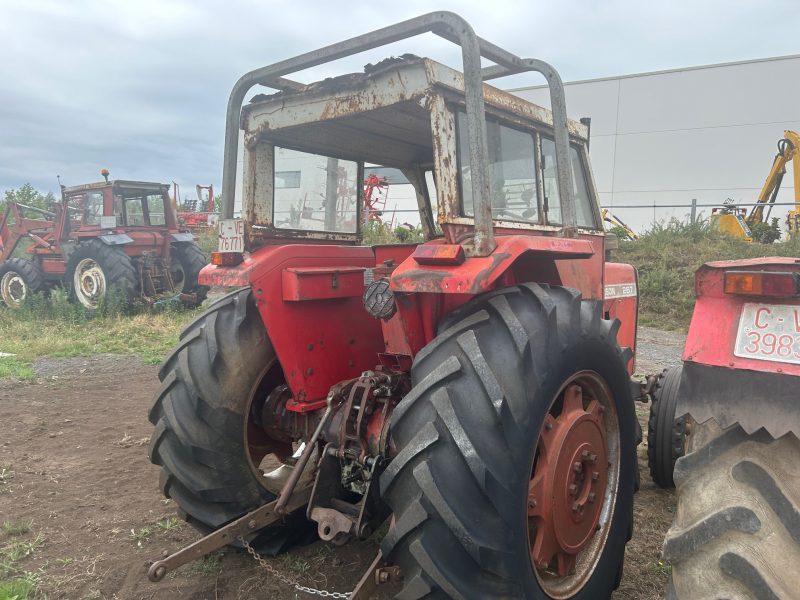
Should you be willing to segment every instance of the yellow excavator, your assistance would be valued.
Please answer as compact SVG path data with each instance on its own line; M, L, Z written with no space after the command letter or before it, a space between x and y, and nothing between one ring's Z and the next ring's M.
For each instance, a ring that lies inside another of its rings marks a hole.
M786 169L787 163L792 162L793 166L794 190L795 206L787 214L787 226L790 237L796 235L800 230L800 134L790 130L786 130L783 137L778 143L778 152L775 157L769 174L758 196L757 203L745 217L745 211L727 203L719 209L713 209L710 222L723 231L751 242L753 238L750 226L764 222L769 218L772 206L776 201Z

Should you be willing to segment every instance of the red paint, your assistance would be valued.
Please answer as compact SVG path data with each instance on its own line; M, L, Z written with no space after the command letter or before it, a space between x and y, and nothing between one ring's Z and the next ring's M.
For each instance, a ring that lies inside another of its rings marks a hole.
M734 270L776 272L800 272L800 261L794 258L770 257L737 261L723 261L708 263L699 268L695 276L695 288L697 299L684 350L683 360L711 366L795 375L800 376L800 365L735 356L734 349L743 307L745 303L759 302L759 298L724 293L724 272ZM765 299L764 303L800 307L800 298L782 299ZM795 311L796 326L800 327L800 322Z

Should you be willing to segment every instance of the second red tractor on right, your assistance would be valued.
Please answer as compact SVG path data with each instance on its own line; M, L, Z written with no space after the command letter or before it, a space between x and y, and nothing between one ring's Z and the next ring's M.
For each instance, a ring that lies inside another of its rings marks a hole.
M682 367L665 371L659 382L651 409L648 446L651 473L657 485L677 488L678 503L675 518L664 543L663 556L672 565L669 598L794 598L800 588L800 498L800 408L800 260L793 258L764 258L707 263L697 271L695 285L697 300L684 351Z

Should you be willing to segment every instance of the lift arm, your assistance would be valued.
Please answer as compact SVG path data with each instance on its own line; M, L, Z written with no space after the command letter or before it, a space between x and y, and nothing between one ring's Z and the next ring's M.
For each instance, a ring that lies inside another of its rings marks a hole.
M768 204L772 204L776 201L786 169L786 164L793 160L794 168L795 211L800 211L800 134L790 130L786 130L783 137L778 143L778 152L775 157L772 167L757 199L758 205L752 209L746 220L748 225L764 222L764 207Z

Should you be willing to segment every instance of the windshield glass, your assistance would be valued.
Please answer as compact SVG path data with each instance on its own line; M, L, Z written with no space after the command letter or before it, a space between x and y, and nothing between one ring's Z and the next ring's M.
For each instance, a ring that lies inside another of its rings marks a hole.
M357 229L357 218L360 199L357 163L351 161L282 148L275 146L274 184L274 224L276 228L315 231L355 233Z
M147 190L123 190L116 189L114 197L114 208L118 226L157 226L166 224L166 217L164 209L164 199L161 193Z

